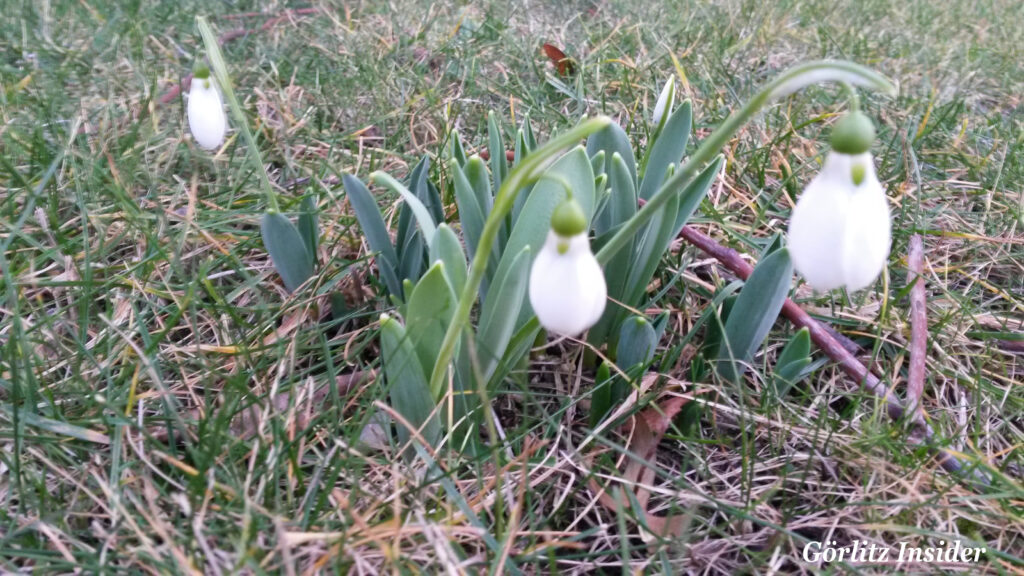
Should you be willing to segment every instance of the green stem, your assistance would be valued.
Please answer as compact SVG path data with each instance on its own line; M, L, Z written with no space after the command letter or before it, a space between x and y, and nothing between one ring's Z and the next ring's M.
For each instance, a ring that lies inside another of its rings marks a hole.
M279 205L277 195L272 186L263 164L260 153L253 136L248 126L247 120L234 94L228 73L226 62L220 50L218 39L204 16L197 16L196 21L208 55L215 78L221 90L247 144L250 158L255 165L256 171L260 177L260 182L267 200L269 212L279 212Z
M430 378L430 390L441 390L460 333L469 326L469 316L485 272L494 241L506 216L511 211L517 194L541 173L560 151L582 140L610 124L611 120L603 115L583 122L571 130L554 138L541 147L526 156L508 175L502 184L494 201L493 207L485 223L466 283L461 294L452 320L448 327Z
M693 177L724 148L733 135L773 100L790 94L810 84L826 81L839 82L867 87L890 94L895 93L895 87L884 77L867 68L846 61L818 61L797 66L783 73L768 84L742 108L731 115L714 131L660 189L601 249L596 255L598 262L603 266L621 249L627 245L644 224L676 194L683 190Z

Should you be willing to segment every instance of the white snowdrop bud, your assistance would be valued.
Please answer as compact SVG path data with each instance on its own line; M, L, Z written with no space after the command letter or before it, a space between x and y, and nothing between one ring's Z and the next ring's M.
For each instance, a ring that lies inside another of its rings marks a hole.
M214 79L210 76L209 69L204 66L196 69L191 84L187 106L187 110L190 130L197 143L204 149L211 150L218 148L224 142L227 126L227 120L223 107L222 98Z
M675 90L675 85L674 78L670 77L664 86L659 96L652 114L652 122L655 127L659 127L667 112L670 113L674 104Z
M553 227L549 232L544 245L532 264L529 285L529 296L532 307L541 325L550 332L568 336L577 336L592 326L600 319L605 307L607 296L607 288L601 267L591 251L587 235L585 215L576 200L569 199L557 207L551 221Z
M873 138L873 128L868 120L870 136L865 133L863 118L855 118L848 123L844 117L834 132L833 149L826 158L822 170L810 183L800 197L791 217L788 246L795 268L815 290L828 291L842 286L851 292L865 288L877 278L886 264L891 242L891 220L884 190L877 178L868 148ZM855 122L860 128L850 129Z

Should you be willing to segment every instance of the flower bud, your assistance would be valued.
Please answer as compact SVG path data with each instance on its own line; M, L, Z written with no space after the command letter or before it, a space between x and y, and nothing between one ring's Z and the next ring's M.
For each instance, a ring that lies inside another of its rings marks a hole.
M869 153L849 154L834 150L828 154L821 172L810 182L793 211L789 228L788 246L795 268L815 290L826 291L843 286L852 292L866 287L877 278L886 264L891 241L890 213L883 188L879 182Z
M655 127L660 127L667 112L671 113L671 110L674 104L675 90L675 85L674 78L670 77L664 86L655 105L652 116L652 122Z
M601 267L591 251L587 234L585 217L578 203L569 198L557 207L552 217L552 228L549 232L544 245L532 264L529 283L529 296L532 307L543 327L550 332L568 336L576 336L595 324L600 319L605 307L607 296L607 288Z
M204 66L197 66L193 74L187 106L187 112L190 130L199 146L208 150L213 150L217 148L224 142L227 126L227 121L221 96L214 79L210 74L208 68Z

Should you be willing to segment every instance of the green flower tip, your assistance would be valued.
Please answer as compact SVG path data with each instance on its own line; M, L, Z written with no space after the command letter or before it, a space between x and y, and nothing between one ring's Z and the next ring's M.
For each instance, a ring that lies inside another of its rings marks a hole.
M572 237L584 232L587 224L585 215L579 203L574 198L568 198L559 204L555 209L551 219L551 227L554 232L560 236L565 237Z
M875 139L875 129L870 119L860 111L852 111L839 120L832 129L831 138L831 148L837 152L851 155L864 153L870 150L871 145Z
M193 69L193 77L199 79L205 79L209 78L210 74L209 67L204 64L200 63L196 63Z

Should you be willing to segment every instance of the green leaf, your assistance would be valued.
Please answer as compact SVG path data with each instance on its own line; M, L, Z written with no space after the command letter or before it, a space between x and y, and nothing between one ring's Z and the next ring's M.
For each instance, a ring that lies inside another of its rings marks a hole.
M488 380L489 391L495 389L499 383L505 379L508 375L529 352L534 345L541 328L535 316L518 330L505 347L505 352L493 373Z
M793 336L780 353L776 361L776 367L772 380L775 398L783 398L797 381L805 375L804 371L811 362L810 354L811 346L811 341L808 328L804 327Z
M634 183L628 167L622 157L616 152L612 157L609 166L608 177L612 195L610 202L610 228L614 228L632 217L637 212L637 195Z
M599 150L591 156L592 169L595 175L599 176L605 172L606 153L605 150Z
M626 168L635 190L637 179L636 162L632 146L624 130L616 123L612 123L592 135L587 139L587 156L592 157L600 151L604 151L606 160L611 158L618 152Z
M473 258L483 230L485 217L480 207L473 188L463 171L455 168L452 173L456 203L458 208L459 218L470 258Z
M516 133L513 165L517 164L529 153L530 149L525 139L525 135L522 128L519 128Z
M644 177L639 190L639 197L645 200L650 199L661 187L665 180L665 176L670 165L679 163L683 157L690 133L692 117L692 105L688 99L679 108L674 111L655 141L652 146L644 172Z
M599 366L595 378L595 382L591 398L589 421L592 428L597 426L613 406L612 395L612 379L608 365L603 362Z
M717 358L719 349L721 348L724 336L724 326L735 303L739 294L731 294L722 297L719 305L711 306L713 318L709 319L708 327L705 333L703 348L704 356L709 359Z
M429 250L429 259L433 262L440 261L444 262L444 271L453 291L456 295L460 295L467 279L467 261L460 242L454 231L446 224L442 223L439 227Z
M461 169L467 162L467 158L464 147L459 134L456 130L451 133L451 154L457 165L457 167Z
M672 238L676 237L689 220L707 194L709 189L720 173L724 162L724 157L719 155L695 178L687 185L680 197Z
M301 211L298 217L297 224L300 233L305 243L308 252L311 258L311 264L315 267L319 238L317 197L314 193L303 197L301 204Z
M385 285L392 295L398 296L402 295L402 285L397 274L397 270L399 263L398 258L382 216L374 198L360 179L348 174L342 174L342 181L351 206L362 229L371 250L377 253L377 265Z
M781 249L774 252L759 263L741 290L725 324L723 344L718 350L716 368L722 378L738 383L741 379L748 364L768 334L782 307L790 288L792 273L792 264L787 249Z
M313 275L312 259L306 249L303 239L295 225L282 214L276 212L264 214L261 220L261 232L264 245L270 255L275 268L283 279L286 288L289 292L293 292Z
M775 251L783 247L784 245L783 240L783 236L781 232L776 232L769 240L765 246L758 259L759 262Z
M421 200L403 185L388 174L380 171L376 171L370 175L372 181L377 184L383 186L400 195L412 211L423 234L428 243L432 239L436 229L436 224L430 212Z
M437 446L441 437L441 427L435 411L436 405L429 390L428 382L418 357L404 327L397 320L382 314L380 335L383 370L388 386L391 405L410 425L419 430L426 442L433 446ZM402 445L406 444L413 435L403 424L398 424L398 436Z
M638 365L647 365L653 357L658 343L656 331L652 323L642 316L633 316L624 322L620 330L619 344L617 350L617 364L624 370L628 370Z
M433 264L411 291L405 311L407 332L421 364L424 374L429 374L433 370L444 335L454 313L455 305L455 298L446 276L443 262L439 261ZM439 398L440 391L431 390L432 396L435 400Z
M410 280L414 283L419 280L427 264L425 248L423 240L423 235L413 228L411 233L407 235L405 244L399 247L399 253L400 262L399 269L399 277L405 280ZM407 299L409 292L405 290L404 294Z
M488 298L489 307L485 305L480 317L477 349L481 371L485 380L489 380L498 362L504 355L510 339L515 331L520 312L525 302L531 259L531 247L527 244L513 260L502 282L495 285Z
M797 332L790 340L778 356L777 361L777 366L783 366L796 361L804 359L809 359L811 348L811 341L808 327L804 327Z
M674 237L675 221L678 210L679 198L672 198L649 222L644 232L639 236L636 246L631 255L631 264L625 292L618 299L628 305L633 306L640 304L640 299L644 296L646 289L659 265L662 258Z
M464 171L466 178L469 182L476 196L478 206L479 206L484 219L488 216L492 208L494 198L490 180L485 163L479 156L474 155L467 161Z
M496 116L492 110L488 115L488 125L489 147L488 151L490 156L491 171L495 190L499 190L501 186L508 174L508 167L505 154L505 149L499 124Z

